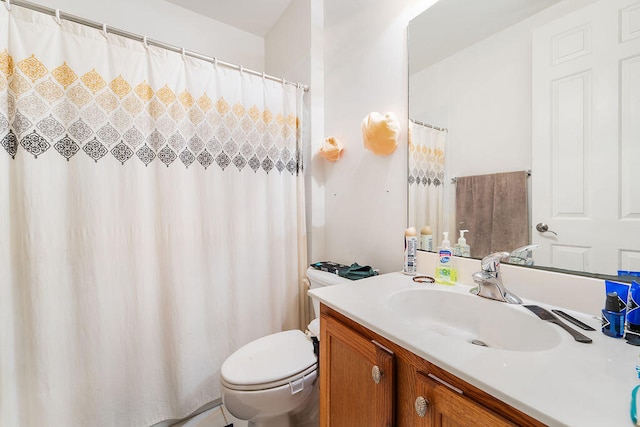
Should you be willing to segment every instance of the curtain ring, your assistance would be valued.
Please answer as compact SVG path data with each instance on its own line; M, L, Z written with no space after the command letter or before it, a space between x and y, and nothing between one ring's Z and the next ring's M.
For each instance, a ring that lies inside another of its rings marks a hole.
M262 79L265 80L266 80L266 75L264 71L262 73Z
M186 60L186 51L184 47L181 48L181 53L183 61Z
M10 12L11 6L10 0L5 0L5 6L8 12L9 10Z
M281 77L281 82L283 86L286 84L286 81L284 77L282 79Z
M61 25L60 10L61 9L55 9L55 20L58 25Z
M217 70L218 66L218 61L217 57L214 56L213 59L214 68Z
M107 25L105 22L102 27L103 36L106 38L108 37Z
M239 67L239 71L241 75L243 74L244 70L243 66L241 64Z
M147 36L145 36L147 35L143 36L143 40L142 41L145 48L146 49L148 49L149 48Z

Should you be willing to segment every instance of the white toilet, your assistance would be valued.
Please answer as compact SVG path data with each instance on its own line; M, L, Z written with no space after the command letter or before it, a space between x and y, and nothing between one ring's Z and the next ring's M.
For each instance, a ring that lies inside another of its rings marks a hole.
M270 427L309 426L318 425L318 363L311 339L300 330L290 330L269 335L250 342L235 352L226 359L221 368L222 399L227 410L236 418L249 421L249 427ZM349 282L349 280L334 274L309 268L306 273L312 289L319 287ZM314 301L314 315L319 316L319 303Z

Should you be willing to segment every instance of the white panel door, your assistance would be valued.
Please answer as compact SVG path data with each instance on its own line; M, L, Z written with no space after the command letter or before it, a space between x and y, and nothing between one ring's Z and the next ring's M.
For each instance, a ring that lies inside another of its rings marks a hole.
M640 270L640 0L602 0L537 29L533 34L532 91L532 242L543 246L534 252L536 264L581 271L615 274L617 269ZM546 224L550 231L539 232L536 224Z

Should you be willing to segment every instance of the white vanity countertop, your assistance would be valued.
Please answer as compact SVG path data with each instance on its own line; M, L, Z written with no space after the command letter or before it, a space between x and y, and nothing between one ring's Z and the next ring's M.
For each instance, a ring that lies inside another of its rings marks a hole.
M470 287L463 285L450 286L414 283L411 277L398 273L391 273L344 284L311 290L310 294L326 305L352 319L380 335L418 355L510 405L551 426L618 426L633 425L629 415L631 390L640 383L635 370L636 364L640 365L640 348L626 344L625 340L612 338L601 333L599 318L565 310L597 330L585 332L565 321L568 325L593 339L591 344L579 343L557 325L548 325L558 330L560 344L549 350L529 352L480 347L442 334L428 328L417 328L398 317L388 305L387 298L398 290L424 288L467 293ZM529 311L521 306L511 305L516 310ZM555 307L545 304L537 304L549 309ZM524 303L538 303L525 299ZM505 303L490 301L496 304Z

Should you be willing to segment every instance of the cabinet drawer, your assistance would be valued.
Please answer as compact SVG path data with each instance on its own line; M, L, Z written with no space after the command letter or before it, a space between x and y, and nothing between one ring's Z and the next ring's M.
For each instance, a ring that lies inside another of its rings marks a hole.
M439 427L478 427L482 426L491 427L512 427L516 425L490 410L482 406L464 395L461 390L438 381L422 373L417 373L417 390L419 395L425 399L426 413L424 417L430 422L421 425Z

